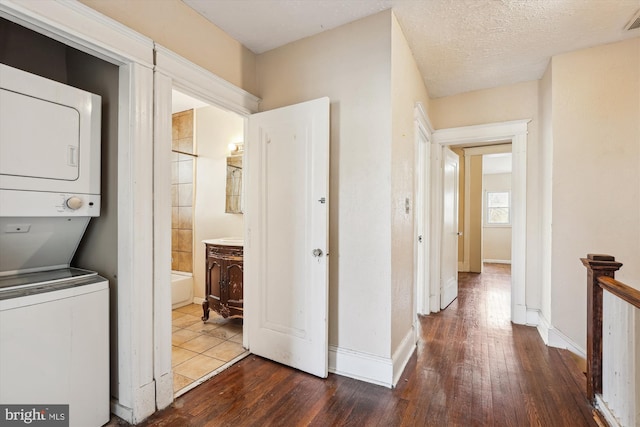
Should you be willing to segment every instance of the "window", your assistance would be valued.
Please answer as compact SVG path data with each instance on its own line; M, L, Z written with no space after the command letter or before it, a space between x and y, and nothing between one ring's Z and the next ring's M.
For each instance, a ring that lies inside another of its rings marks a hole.
M510 191L504 191L496 192L492 191L487 191L486 194L485 205L486 209L485 223L490 226L510 225Z

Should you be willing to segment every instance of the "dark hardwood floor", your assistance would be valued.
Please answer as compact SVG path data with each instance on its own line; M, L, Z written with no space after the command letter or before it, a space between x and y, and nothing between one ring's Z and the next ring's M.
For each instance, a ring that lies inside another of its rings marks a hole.
M331 374L323 380L252 355L181 397L169 408L154 415L142 425L149 426L483 426L596 426L585 393L585 377L568 351L545 347L535 328L511 324L509 311L510 291L509 266L486 265L484 274L460 273L458 298L444 312L420 318L420 335L418 348L394 390Z

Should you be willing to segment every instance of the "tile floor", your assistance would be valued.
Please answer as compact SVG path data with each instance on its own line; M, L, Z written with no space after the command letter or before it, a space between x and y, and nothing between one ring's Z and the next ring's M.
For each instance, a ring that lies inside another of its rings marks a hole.
M247 352L242 346L242 319L224 319L211 310L209 319L205 322L201 321L202 307L196 303L172 310L172 362L174 381L174 393L177 393L218 369Z

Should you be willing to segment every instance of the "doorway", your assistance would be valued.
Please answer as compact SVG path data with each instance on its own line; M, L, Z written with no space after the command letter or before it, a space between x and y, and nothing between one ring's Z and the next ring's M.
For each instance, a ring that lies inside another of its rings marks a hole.
M243 318L225 318L211 309L207 320L203 322L203 303L205 299L206 254L204 241L232 237L241 239L244 234L244 222L242 212L238 203L228 204L230 184L239 192L242 183L228 182L229 159L241 165L244 137L244 118L237 114L209 104L177 90L172 90L171 194L171 247L172 345L171 360L174 396L180 396L248 355L243 345ZM241 199L242 195L238 192L235 198Z
M512 193L511 197L512 213L512 227L511 302L511 319L514 324L527 324L527 310L525 296L526 270L526 205L527 195L526 191L527 161L527 124L530 119L513 121L438 130L433 133L433 139L440 156L435 156L438 163L442 157L442 149L446 146L476 146L507 142L511 142L512 164ZM432 190L435 201L433 209L434 217L442 208L443 186L441 174L435 173L433 181ZM431 284L431 293L439 298L441 291L439 282L433 280ZM441 272L441 267L438 262L433 262L431 266L435 274L439 279ZM442 233L442 225L435 224L439 229L438 236ZM432 311L439 310L432 303Z

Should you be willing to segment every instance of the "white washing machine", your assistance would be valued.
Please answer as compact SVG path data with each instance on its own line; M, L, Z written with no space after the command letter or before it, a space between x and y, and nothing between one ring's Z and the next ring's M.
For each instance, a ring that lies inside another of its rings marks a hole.
M0 403L5 404L34 405L69 405L69 425L77 427L100 426L108 422L110 417L109 398L109 306L108 281L92 272L70 268L56 270L0 277Z

